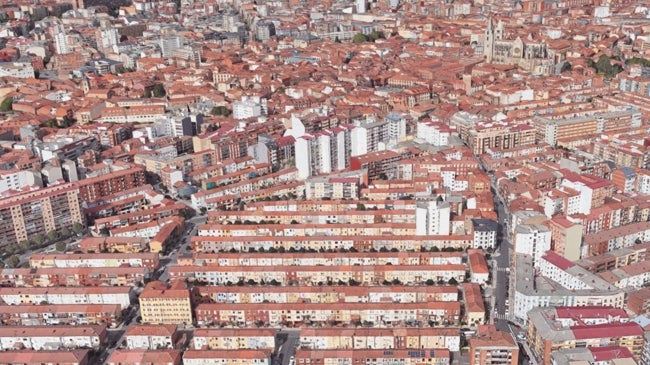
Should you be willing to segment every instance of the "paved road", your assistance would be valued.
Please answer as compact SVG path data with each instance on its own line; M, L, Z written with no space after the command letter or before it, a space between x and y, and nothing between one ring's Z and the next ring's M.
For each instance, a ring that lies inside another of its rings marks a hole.
M507 217L505 209L501 201L499 196L495 193L495 205L498 216L499 231L498 234L498 247L493 257L497 264L495 282L494 296L496 301L497 318L506 318L506 300L508 297L509 274L508 270L511 264L510 258L512 246L508 239L508 235L506 231L506 225ZM508 331L507 321L501 319L497 321L496 326L499 330ZM496 192L496 185L493 185ZM491 313L494 317L494 312Z

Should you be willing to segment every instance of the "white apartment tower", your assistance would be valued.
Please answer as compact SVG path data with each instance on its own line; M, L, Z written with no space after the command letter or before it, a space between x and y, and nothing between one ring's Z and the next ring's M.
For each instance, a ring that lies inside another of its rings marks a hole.
M72 48L69 43L67 37L64 26L62 24L58 24L53 27L52 32L53 37L55 45L56 53L61 55L68 54L72 53Z
M416 234L420 236L429 235L450 235L450 206L448 202L444 201L432 200L434 201L426 201L418 202L416 206Z

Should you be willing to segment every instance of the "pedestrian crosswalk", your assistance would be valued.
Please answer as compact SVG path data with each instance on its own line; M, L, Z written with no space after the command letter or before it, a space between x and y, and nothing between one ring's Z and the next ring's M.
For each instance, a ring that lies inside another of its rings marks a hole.
M507 268L499 267L497 270L497 271L502 272L509 272L509 268Z
M505 320L509 319L509 317L502 313L494 313L493 316L493 318L499 319L503 319Z

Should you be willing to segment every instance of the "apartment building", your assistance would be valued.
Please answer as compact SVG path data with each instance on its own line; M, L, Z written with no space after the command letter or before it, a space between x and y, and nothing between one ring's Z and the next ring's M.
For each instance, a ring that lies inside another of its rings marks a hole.
M538 224L534 225L527 225L523 224L516 227L513 241L515 252L528 255L532 257L534 267L538 266L542 256L551 249L551 244L552 232L547 226Z
M183 281L174 281L170 284L158 281L152 281L147 284L139 297L140 308L142 319L142 323L157 324L178 324L182 323L189 324L193 323L192 318L192 311L190 299L190 293Z
M101 112L101 117L97 120L102 123L122 123L120 124L129 123L152 123L165 116L165 105L135 105L126 107L120 106L106 106Z
M563 113L559 113L546 117L537 116L532 119L531 124L535 128L536 142L545 142L552 146L559 145L569 147L575 147L574 143L580 144L584 144L584 141L591 139L606 131L610 132L619 130L622 131L629 129L636 128L641 125L641 113L634 109L608 112L604 110L593 109L589 109L581 112L572 111Z
M149 207L149 209L102 218L96 219L94 227L95 232L98 232L103 229L110 229L122 227L159 220L179 214L179 212L186 210L187 206L182 203L175 203L168 201L157 206Z
M472 337L469 341L469 361L470 365L517 365L519 357L519 347L512 336L509 332L497 331L494 326L489 325L487 326L480 326L476 336Z
M32 239L37 235L45 235L51 231L57 231L65 227L71 229L74 224L80 224L85 226L85 218L82 211L79 189L70 184L60 184L52 187L14 194L9 197L3 198L0 204L0 234L3 238L2 245L12 245Z
M460 330L456 328L424 328L406 327L384 328L347 328L333 327L331 328L307 328L301 329L300 342L302 349L322 350L335 349L339 350L344 349L431 349L445 348L451 351L460 351Z
M72 268L93 267L97 268L102 267L145 267L151 271L156 270L159 266L159 255L155 253L132 253L127 255L119 253L67 254L59 254L54 253L50 254L32 254L29 259L30 267L35 268Z
M453 325L459 323L460 317L460 302L424 302L422 303L334 303L295 303L288 305L284 303L209 303L199 304L195 310L197 324L202 325L215 323L220 324L241 324L249 326L260 323L278 326L289 324L310 323L320 323L324 325L334 323L360 324L393 325L402 323L419 323Z
M542 365L551 365L551 354L556 351L567 348L614 346L626 347L638 360L642 354L644 342L644 330L636 323L629 320L625 311L609 307L584 306L586 307L565 307L537 308L530 311L528 317L527 336L531 349Z
M540 275L536 275L536 270L532 264L532 257L521 254L516 254L516 270L510 272L510 280L514 280L514 299L511 304L514 308L512 312L514 321L525 325L528 320L527 312L538 307L561 306L610 306L623 309L625 300L625 292L612 285L554 253L550 251L541 260ZM552 255L551 262L545 259Z
M385 283L422 285L428 282L449 282L452 278L459 283L465 281L466 271L466 265L443 265L388 265L320 266L276 266L272 267L262 266L233 266L225 267L205 266L201 267L189 266L170 266L169 271L169 278L182 280L187 279L206 283L210 285L226 285L241 282L251 282L260 283L274 280L282 285L296 284L301 285L331 285L335 283L359 283L363 285L378 285Z
M463 300L465 307L465 316L462 320L472 327L483 325L486 320L486 310L483 297L480 286L475 283L463 283L462 286L463 296Z
M105 325L94 325L90 326L32 326L28 327L20 326L0 326L0 349L4 351L16 349L17 345L25 349L38 350L53 350L85 348L98 349L105 344L107 334Z
M229 365L249 365L253 364L258 365L272 365L272 349L261 349L259 350L188 350L183 353L183 365L221 365L225 363Z
M417 365L421 364L446 365L450 364L450 354L449 349L395 349L391 350L369 349L354 349L338 350L334 349L324 350L319 350L297 349L295 357L297 364L314 365L335 365L343 363L366 365L383 364L390 364Z
M141 186L146 185L145 174L145 169L141 166L136 166L119 170L93 177L86 178L74 184L78 187L81 198L87 203L96 201L103 197L109 196Z
M0 287L0 297L7 305L35 305L45 302L51 305L84 304L119 304L121 309L127 308L130 304L131 287L59 287L39 288L35 287L27 288L16 288Z
M551 361L553 365L568 365L584 363L594 363L606 365L634 365L638 364L634 356L626 347L616 346L607 346L603 347L599 347L567 349L561 349L551 354Z
M578 265L593 273L598 273L605 272L650 259L650 243L642 243L608 252L601 255L584 258L575 262Z
M265 302L286 303L298 303L302 302L319 303L346 303L359 302L368 303L395 302L401 303L434 301L451 302L458 301L459 296L457 286L406 286L402 285L380 286L334 286L324 285L322 286L268 286L263 289L253 286L231 286L227 287L211 286L200 286L197 291L202 297L218 303L261 303Z
M179 332L176 324L162 325L158 325L139 324L129 327L124 334L127 349L153 350L166 349L173 349L181 337L181 333Z
M484 251L479 249L467 249L469 272L470 270L470 281L479 285L486 284L489 280L490 275L490 271L487 264Z
M233 329L223 328L198 328L194 330L193 343L193 350L235 350L258 349L275 349L275 336L278 330L263 328L237 328Z
M3 325L12 326L82 325L106 324L111 327L115 327L121 319L121 308L119 304L51 304L46 302L42 302L34 305L1 305L0 321Z

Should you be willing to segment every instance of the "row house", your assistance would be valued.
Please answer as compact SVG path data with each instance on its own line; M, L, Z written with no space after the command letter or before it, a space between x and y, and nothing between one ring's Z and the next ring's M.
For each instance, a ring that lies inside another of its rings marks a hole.
M74 350L42 350L38 351L30 350L12 351L0 352L0 363L5 364L41 365L46 363L50 363L54 358L59 364L76 365L90 365L89 358L90 350L84 349L76 349Z
M213 323L251 326L257 323L268 324L272 326L284 326L288 324L312 324L317 323L330 326L337 323L354 324L394 325L405 324L436 324L453 325L459 323L460 317L460 302L424 302L422 303L338 303L334 304L304 303L297 303L289 305L285 303L211 303L199 304L195 310L196 321L200 326Z
M360 349L402 349L445 348L451 351L460 351L460 328L439 328L395 327L397 328L302 328L300 334L300 344L303 349L323 350Z
M40 326L63 325L84 325L105 324L111 327L117 326L121 319L121 309L119 304L65 304L53 305L44 301L36 305L5 305L1 306L0 320L3 325L10 326Z
M304 196L305 186L302 182L294 181L296 182L285 183L238 194L231 194L214 197L206 199L203 207L212 210L218 209L223 210L230 210L237 209L240 203L248 204L255 201L262 201L279 200L279 197L300 197Z
M160 349L173 349L181 338L181 332L178 331L178 326L174 324L164 325L157 325L140 324L128 327L124 334L127 349L155 350Z
M234 350L257 349L276 349L275 337L277 333L277 329L255 328L236 328L232 329L226 328L198 328L194 330L193 343L193 349L198 350Z
M84 252L92 254L100 252L136 253L143 252L147 247L147 239L142 237L86 237L79 242L79 249Z
M42 303L48 303L48 305L59 305L82 304L86 305L97 304L118 304L122 310L130 306L131 287L78 287L18 288L0 287L0 299L9 306L36 305Z
M145 349L117 349L108 356L105 362L106 365L134 365L149 364L182 365L181 351L173 349L157 349L153 350Z
M325 252L314 255L310 253L293 252L281 253L216 253L194 253L194 264L199 266L306 266L320 265L325 266L380 265L427 265L462 264L463 252L421 252L417 253L405 252L353 252L337 253Z
M354 224L361 223L414 223L415 221L413 210L389 210L385 209L377 210L366 210L365 206L361 205L359 210L353 210L333 212L290 211L286 212L241 211L217 212L211 212L208 216L208 223L233 223L237 221L243 222L245 221L252 222L253 224L272 221L281 224L290 224L294 220L301 223L315 223L319 224L342 223L350 223Z
M253 282L258 283L275 281L283 285L320 285L338 283L359 283L364 285L388 283L399 284L420 284L436 282L448 282L453 279L457 282L465 281L466 274L466 265L420 265L415 267L410 265L324 266L294 266L282 267L248 266L215 267L171 266L169 270L169 276L173 279L185 279L208 283L210 285L226 285L241 282Z
M68 287L75 286L134 286L145 281L149 276L149 270L144 267L103 267L97 268L88 267L84 268L46 268L32 269L28 268L10 269L4 269L0 272L3 286L20 287L43 287L64 286Z
M91 326L32 326L28 327L20 326L4 326L0 327L0 348L2 351L22 349L43 350L75 349L80 348L85 348L98 349L105 344L107 338L106 325L93 325Z
M263 349L255 350L251 349L249 350L188 350L183 353L183 365L221 365L226 363L229 365L248 365L252 364L261 365L272 365L272 355L273 351L270 349Z
M413 302L441 301L446 302L458 301L458 288L454 286L406 286L402 285L380 286L336 286L325 285L321 286L268 286L263 289L253 286L198 286L198 293L205 302L228 303L261 303L265 302L282 303L291 303L308 302L312 303L367 302L373 303L392 302L406 303Z
M629 265L650 259L650 243L644 243L615 250L597 256L593 256L576 261L576 264L593 273L599 273L614 270Z
M295 357L299 364L312 365L337 364L342 363L369 365L374 364L391 364L418 365L424 363L438 365L446 365L450 364L450 351L444 348L438 349L427 348L425 349L397 349L393 350L373 349L356 349L334 350L317 350L297 349Z
M360 183L359 178L355 177L313 177L305 180L305 195L306 199L321 199L325 198L330 199L359 199Z
M198 210L206 205L206 201L212 198L216 198L227 195L240 194L277 185L283 184L287 182L293 182L297 180L297 174L298 170L295 168L290 168L273 173L261 176L251 179L244 180L237 183L192 194L191 198L193 207Z
M336 236L379 235L415 235L415 223L377 223L372 225L362 224L345 224L341 223L319 224L314 223L306 224L307 223L299 224L267 224L263 225L247 224L236 225L216 224L211 224L199 225L198 230L198 236L230 237L247 236L270 236L274 237L281 236Z
M383 235L376 234L370 235L331 235L323 236L319 235L273 236L268 237L262 234L255 236L238 236L230 237L196 236L190 238L192 250L196 252L230 252L234 251L247 252L251 250L260 251L270 251L277 250L278 252L335 250L378 251L390 250L407 251L429 251L443 248L464 249L472 246L474 239L472 235L466 235L428 236L424 239L411 235L404 234L393 236L387 234Z
M168 202L170 203L135 212L108 217L104 218L96 219L94 228L96 232L98 232L103 229L110 229L132 225L140 223L144 223L162 219L167 217L174 216L187 209L186 205L182 203L174 203Z
M157 270L160 264L159 259L159 255L155 253L132 253L128 254L116 253L94 253L90 254L86 253L78 254L59 254L54 253L50 254L34 254L30 256L29 262L31 268L58 268L107 267L145 267L151 271Z

